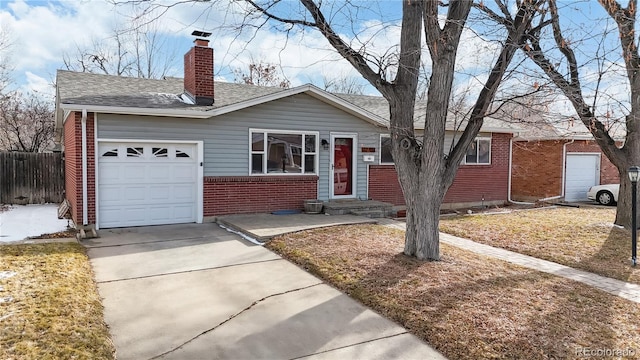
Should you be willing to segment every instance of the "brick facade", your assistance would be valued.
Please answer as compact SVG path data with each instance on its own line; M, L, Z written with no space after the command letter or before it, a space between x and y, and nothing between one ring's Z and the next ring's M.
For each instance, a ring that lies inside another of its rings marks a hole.
M302 210L304 200L317 198L317 188L318 176L300 175L302 176L245 176L223 177L204 177L204 216L215 216L229 214L252 213L270 212L285 209Z
M187 92L193 96L197 105L211 105L214 99L213 49L208 46L208 41L203 39L195 39L195 45L184 56L184 87Z
M461 165L454 181L444 198L444 204L479 203L486 202L507 201L508 197L509 153L509 142L512 134L493 133L491 147L491 165ZM371 165L369 169L369 198L375 200L389 202L395 205L404 205L404 200L395 169L394 165Z
M601 151L597 144L593 141L583 140L577 140L572 143L568 140L545 140L541 141L519 141L513 142L512 181L512 199L517 200L523 200L528 201L561 195L564 186L562 182L563 164L563 145L569 143L566 147L567 153L601 153L600 176L600 184L618 183L619 179L617 169Z
M83 214L82 171L82 112L71 112L64 123L64 144L65 166L65 196L71 205L72 220L77 225L82 225ZM88 113L86 123L87 149L87 179L88 223L95 224L95 154L94 129L94 113Z
M72 112L66 119L64 125L64 146L65 168L65 197L71 205L71 217L74 223L78 223L82 218L82 192L81 153L81 128L80 119L77 112Z

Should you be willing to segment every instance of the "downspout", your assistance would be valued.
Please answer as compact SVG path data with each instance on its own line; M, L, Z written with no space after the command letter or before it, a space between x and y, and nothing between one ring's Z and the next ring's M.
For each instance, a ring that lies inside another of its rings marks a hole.
M570 140L572 141L566 143L563 145L562 172L561 190L561 194L558 196L554 196L541 199L537 200L540 201L544 201L553 200L557 199L562 198L565 196L565 188L566 168L566 164L567 146L573 143L574 143L575 139Z
M522 205L532 205L535 203L527 202L515 201L511 199L512 176L512 165L513 143L513 135L510 139L509 146L509 159L508 180L508 202L510 203Z
M87 166L87 133L86 126L87 114L87 110L83 108L82 113L81 127L82 135L82 186L83 208L83 215L82 224L87 226L88 222L88 200L87 195L88 191L87 182L88 175Z

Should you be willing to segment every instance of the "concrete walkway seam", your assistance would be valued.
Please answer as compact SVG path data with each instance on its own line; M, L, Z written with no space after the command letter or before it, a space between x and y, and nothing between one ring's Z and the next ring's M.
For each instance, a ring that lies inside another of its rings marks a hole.
M148 275L135 277L110 280L96 281L96 283L101 284L114 283L126 281L143 279L150 278L159 277L167 275L173 275L189 273L207 271L226 268L255 264L271 262L276 261L287 261L281 258L282 259L272 259L242 263L225 265L213 267L180 271L162 273L158 274Z
M158 359L164 356L174 352L182 348L186 345L194 341L200 337L215 330L225 324L249 310L258 304L264 301L273 297L279 296L303 290L325 284L322 282L314 284L289 290L282 292L269 295L255 301L247 307L232 315L227 319L220 323L200 333L179 345L161 354L154 356L148 360L153 360Z
M355 346L373 342L378 341L383 339L387 339L407 334L411 334L407 331L401 333L385 336L356 343L351 344L322 351L310 354L289 359L290 360L297 360L306 358L339 350L349 348Z

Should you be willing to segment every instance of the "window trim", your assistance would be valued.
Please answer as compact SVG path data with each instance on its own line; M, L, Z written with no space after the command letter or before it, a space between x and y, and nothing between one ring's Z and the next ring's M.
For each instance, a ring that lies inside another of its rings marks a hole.
M466 151L463 160L463 161L461 165L472 166L484 166L491 165L492 153L492 137L488 136L478 136L480 137L476 137L473 141L477 144L477 148L479 148L478 140L479 141L488 141L489 143L489 147L488 162L483 162L467 163L466 158ZM476 155L477 157L477 153L476 151Z
M380 134L379 143L379 159L378 164L381 165L395 165L395 161L389 162L383 162L382 157L382 139L383 137L391 139L391 135L389 134Z
M319 172L319 131L280 130L276 129L253 128L249 128L248 137L248 152L249 156L248 167L248 172L249 176L303 176L314 175L318 176ZM265 156L267 152L268 138L269 133L293 135L302 135L301 152L301 159L302 171L298 173L268 173L270 172L255 173L252 171L253 167L253 154L263 154L262 166L263 170L267 169L267 157ZM263 135L264 146L262 151L253 151L252 147L253 133L262 133ZM304 172L306 155L314 155L314 172ZM305 147L306 135L310 135L315 136L314 152L307 152Z

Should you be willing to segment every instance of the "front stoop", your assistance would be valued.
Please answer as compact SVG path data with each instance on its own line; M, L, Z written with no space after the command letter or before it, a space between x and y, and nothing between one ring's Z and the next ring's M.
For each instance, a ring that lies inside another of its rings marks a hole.
M343 215L350 214L372 218L381 218L391 216L393 204L372 200L359 200L351 199L349 200L335 200L324 202L324 210L325 214L334 215Z

